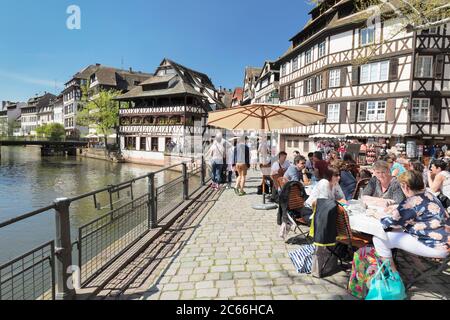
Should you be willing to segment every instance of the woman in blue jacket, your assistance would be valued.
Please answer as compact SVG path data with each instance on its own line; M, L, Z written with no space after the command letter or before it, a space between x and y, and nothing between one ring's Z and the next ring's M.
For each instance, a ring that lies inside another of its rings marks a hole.
M341 178L339 183L342 190L345 196L346 201L347 200L351 200L353 197L354 192L357 184L357 180L349 169L344 161L340 160L333 161L333 165L339 169Z

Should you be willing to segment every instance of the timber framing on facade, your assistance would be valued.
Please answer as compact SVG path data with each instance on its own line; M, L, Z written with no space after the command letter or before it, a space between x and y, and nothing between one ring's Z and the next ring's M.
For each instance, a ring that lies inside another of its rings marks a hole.
M312 17L303 30L291 39L291 47L277 62L280 66L280 98L283 105L310 105L328 116L326 120L311 126L282 131L281 136L297 135L303 137L304 150L309 149L310 136L325 134L352 137L378 137L391 138L391 142L404 142L408 140L436 142L450 141L450 25L443 25L436 28L419 32L408 32L402 29L404 22L399 18L380 19L379 23L371 23L363 12L357 12L353 1L344 0L322 1L318 6L327 5L326 11L315 8L311 13Z
M196 153L196 147L200 146L200 153L204 142L208 140L209 130L206 124L208 112L224 108L219 91L215 87L207 75L185 67L168 59L164 59L156 70L155 74L127 93L116 98L121 103L120 114L120 135L121 149L125 157L131 159L138 158L142 160L161 160L164 154L174 154L182 156L190 156Z

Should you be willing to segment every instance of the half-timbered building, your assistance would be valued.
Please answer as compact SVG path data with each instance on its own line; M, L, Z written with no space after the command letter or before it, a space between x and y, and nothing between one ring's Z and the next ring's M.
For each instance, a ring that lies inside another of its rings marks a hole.
M77 73L65 84L65 88L62 93L63 97L64 126L68 135L76 136L91 133L96 134L95 126L88 127L80 126L77 122L77 115L80 108L80 103L82 96L82 87L89 84L90 95L94 97L102 90L109 90L114 89L124 93L130 90L151 76L151 74L132 70L134 69L124 70L105 66L98 63L86 67Z
M243 89L244 88L238 87L234 89L232 98L231 107L237 107L241 105L243 98Z
M242 105L246 105L250 104L253 100L255 96L255 92L256 84L258 80L262 70L261 68L250 67L246 67L244 77L243 98L241 103Z
M252 103L271 103L275 104L279 103L279 64L275 62L266 61L256 82L254 91L255 93L253 98Z
M315 147L313 138L323 136L336 136L361 139L382 140L391 144L412 141L422 144L450 142L450 24L418 32L408 32L402 27L405 23L398 16L387 19L376 17L368 18L367 12L357 10L353 1L343 0L329 0L320 2L310 13L311 19L300 32L291 39L291 48L279 59L280 67L280 89L281 103L288 105L308 105L313 107L327 115L326 120L311 126L281 131L280 144L285 145L286 141L296 140L298 148L301 152L313 151Z
M164 59L158 67L154 75L127 93L117 98L121 102L120 117L120 141L122 153L125 159L132 162L163 164L169 163L171 157L191 157L197 153L202 153L204 142L210 140L210 134L206 124L208 112L224 108L219 91L215 87L207 75L185 67L168 59Z

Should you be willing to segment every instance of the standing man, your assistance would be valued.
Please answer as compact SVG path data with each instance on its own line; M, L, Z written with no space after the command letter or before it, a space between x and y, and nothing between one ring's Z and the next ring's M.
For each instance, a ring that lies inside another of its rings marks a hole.
M235 192L237 195L242 196L246 195L246 192L244 190L246 181L247 171L250 167L250 150L246 143L246 136L241 136L238 143L234 150L234 158L233 164L235 168L238 173L238 177L236 181Z

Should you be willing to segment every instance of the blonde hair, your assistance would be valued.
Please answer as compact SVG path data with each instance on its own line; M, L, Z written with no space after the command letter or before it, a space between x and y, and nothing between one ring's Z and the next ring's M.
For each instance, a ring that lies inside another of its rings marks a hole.
M388 162L384 161L380 160L382 161L378 161L373 164L373 170L382 170L386 172L390 172L390 168Z
M426 188L425 187L423 176L421 172L415 171L406 171L406 172L402 174L398 177L398 181L407 185L411 190L416 191L422 191Z

